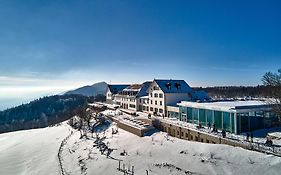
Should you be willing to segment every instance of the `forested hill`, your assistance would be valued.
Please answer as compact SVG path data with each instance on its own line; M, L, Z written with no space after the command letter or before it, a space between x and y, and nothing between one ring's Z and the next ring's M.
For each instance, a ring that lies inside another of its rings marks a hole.
M75 109L83 105L85 105L89 97L78 95L56 95L54 96L44 97L33 101L27 104L25 104L12 108L0 112L0 133L20 130L44 127L61 122L62 121L69 119L72 115Z
M207 88L197 87L196 87L192 89L198 90L202 90L208 93L210 97L214 99L223 98L239 98L243 97L248 96L256 98L263 98L268 96L270 89L271 91L270 87L266 86L220 86L216 87L205 87Z

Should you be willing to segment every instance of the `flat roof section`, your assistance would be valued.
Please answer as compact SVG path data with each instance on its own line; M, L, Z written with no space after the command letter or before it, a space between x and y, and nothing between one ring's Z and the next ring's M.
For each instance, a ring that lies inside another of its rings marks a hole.
M187 107L200 108L213 110L226 111L233 111L233 112L241 110L261 109L270 108L270 105L268 104L264 101L251 100L249 101L226 101L208 102L193 102L183 101L179 103L177 103L177 105Z

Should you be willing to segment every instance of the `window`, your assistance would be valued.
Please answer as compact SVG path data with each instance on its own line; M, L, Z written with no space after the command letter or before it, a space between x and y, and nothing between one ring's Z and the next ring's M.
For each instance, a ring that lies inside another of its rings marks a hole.
M155 105L157 105L157 101L155 101Z
M159 109L159 113L163 113L163 109Z
M162 101L160 101L160 105L162 106Z
M160 93L159 96L159 98L163 98L163 94Z
M158 98L158 94L156 92L154 95L155 98Z
M150 111L153 111L153 107L150 107Z
M154 85L153 90L159 90L159 87L155 86Z
M151 104L153 104L153 101L151 99Z
M131 108L135 108L135 105L131 104L128 106Z
M152 93L150 93L151 98L152 97Z
M158 108L155 108L155 112L157 113L158 112Z

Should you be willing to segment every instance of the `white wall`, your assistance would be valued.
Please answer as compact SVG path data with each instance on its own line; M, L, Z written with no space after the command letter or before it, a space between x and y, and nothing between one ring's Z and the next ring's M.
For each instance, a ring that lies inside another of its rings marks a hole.
M109 87L106 93L106 100L112 100L112 94L109 89Z
M149 113L153 114L155 112L155 108L157 108L158 109L158 113L159 113L159 109L161 109L163 110L163 114L165 114L165 98L163 97L165 97L163 92L155 82L153 82L150 86L149 91L149 95L148 93L149 99ZM157 87L160 89L158 90L154 90L153 87ZM162 94L163 96L162 98L159 98L159 94ZM158 97L155 97L155 94L158 94ZM153 109L153 111L150 110L151 106ZM162 101L162 105L160 105L160 101ZM155 104L155 101L157 101L157 104ZM151 101L152 99L152 103L151 105ZM152 92L152 97L151 95Z

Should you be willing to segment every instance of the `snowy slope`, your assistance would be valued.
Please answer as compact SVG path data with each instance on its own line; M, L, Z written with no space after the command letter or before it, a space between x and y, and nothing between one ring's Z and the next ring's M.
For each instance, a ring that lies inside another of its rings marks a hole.
M120 129L118 134L111 135L111 127L116 128L116 126L112 125L104 131L107 138L103 142L108 143L109 147L114 149L109 158L101 154L98 148L93 147L95 138L85 139L79 139L80 133L76 131L69 139L63 148L62 155L63 168L68 174L113 175L124 174L117 170L119 160L123 160L121 166L125 163L126 168L134 166L136 175L143 174L148 170L150 175L154 175L158 174L165 175L180 175L186 172L191 172L195 174L279 174L281 171L281 158L270 155L263 154L225 145L216 145L193 142L186 141L171 137L167 137L166 133L160 132L156 133L149 137L139 137ZM0 174L32 174L59 174L57 153L61 142L72 130L64 123L61 126L2 134L0 136ZM129 154L125 156L119 156L125 150ZM100 131L100 137L104 134Z
M61 141L68 135L70 131L70 127L66 124L62 124L61 126L38 129L29 130L0 134L0 175L15 175L19 174L28 175L50 175L59 174L59 170L57 154Z
M135 174L145 174L146 170L149 170L149 175L163 174L185 174L184 171L189 171L198 174L279 174L281 170L281 158L250 151L225 145L215 145L193 142L186 141L175 138L169 137L163 132L156 133L150 137L145 137L141 138L125 131L120 129L118 134L112 136L110 128L105 134L109 137L104 141L109 143L109 147L116 149L111 155L113 159L108 158L104 155L101 155L98 149L93 149L93 140L89 140L77 141L79 137L79 133L76 133L69 141L64 153L65 160L67 167L67 172L71 174L78 174L83 173L80 168L73 168L73 161L78 158L77 163L78 164L82 162L82 166L87 168L86 172L90 174L123 174L117 171L118 163L119 158L127 166L135 166ZM163 163L167 163L172 166L159 168L156 164L161 164ZM120 153L124 151L125 149L129 156L120 156ZM181 168L182 171L176 170L176 167Z

